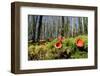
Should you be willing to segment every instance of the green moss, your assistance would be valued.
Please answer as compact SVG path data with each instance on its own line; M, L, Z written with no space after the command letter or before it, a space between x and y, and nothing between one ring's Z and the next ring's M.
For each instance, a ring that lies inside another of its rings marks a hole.
M72 59L87 58L88 56L88 37L85 35L80 35L80 36L68 38L65 38L62 43L62 47L59 49L54 46L57 42L59 40L55 39L50 42L46 41L48 42L44 42L46 43L42 45L41 43L41 45L38 43L32 43L31 40L28 44L28 59L31 60L45 60L60 59ZM84 42L84 47L80 48L77 47L75 43L75 42L77 38L79 38L83 39L85 43Z

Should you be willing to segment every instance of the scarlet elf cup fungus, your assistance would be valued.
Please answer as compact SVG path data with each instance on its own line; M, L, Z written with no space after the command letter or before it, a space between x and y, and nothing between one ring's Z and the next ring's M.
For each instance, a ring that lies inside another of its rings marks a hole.
M58 36L58 41L62 42L64 39L64 37L60 36Z
M79 47L83 47L84 46L84 42L83 39L79 38L77 39L76 40L76 46Z
M61 48L62 46L62 41L65 39L61 36L58 36L58 41L55 45L55 48Z
M60 41L55 44L55 48L61 48L62 47L62 43Z

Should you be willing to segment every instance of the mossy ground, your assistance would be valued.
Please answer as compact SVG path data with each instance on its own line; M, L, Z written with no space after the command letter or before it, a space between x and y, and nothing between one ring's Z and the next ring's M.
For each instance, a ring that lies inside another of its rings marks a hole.
M87 35L81 35L76 37L64 38L64 39L62 43L62 47L60 48L56 48L55 45L58 40L56 39L58 38L56 38L51 41L46 41L45 43L41 44L39 42L35 43L32 43L30 40L28 43L28 59L31 60L46 60L61 59L74 59L87 58L88 56L88 39ZM80 38L84 40L84 46L80 48L76 46L76 39L79 38Z

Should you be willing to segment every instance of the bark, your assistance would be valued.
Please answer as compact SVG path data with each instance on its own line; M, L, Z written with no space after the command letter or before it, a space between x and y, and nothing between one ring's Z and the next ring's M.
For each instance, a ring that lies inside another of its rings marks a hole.
M64 17L62 15L62 24L61 35L64 36Z
M38 31L37 35L38 33L37 37L37 41L41 40L40 39L40 36L42 24L42 16L40 16L39 20Z
M32 41L35 42L36 41L35 38L36 40L35 36L36 32L35 34L36 30L36 26L38 18L37 16L35 21L35 17L33 15L33 30Z

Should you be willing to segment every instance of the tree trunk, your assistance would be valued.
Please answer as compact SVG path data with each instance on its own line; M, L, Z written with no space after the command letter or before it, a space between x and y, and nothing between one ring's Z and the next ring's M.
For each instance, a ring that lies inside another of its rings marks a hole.
M64 17L62 15L62 24L61 35L64 36Z
M79 29L79 34L82 34L82 18L79 18L79 24L78 31Z
M85 31L84 30L84 22L82 17L82 33L83 35Z
M32 41L35 42L36 41L35 38L36 26L38 18L36 15L36 21L34 16L33 15L33 30Z
M88 32L88 18L86 17L83 18L84 22L84 29L86 35Z
M40 39L40 36L42 24L42 16L40 16L39 20L38 31L37 35L38 33L37 37L37 41L41 40Z

